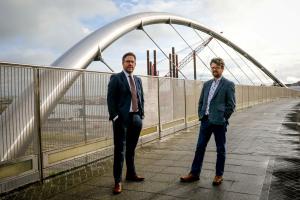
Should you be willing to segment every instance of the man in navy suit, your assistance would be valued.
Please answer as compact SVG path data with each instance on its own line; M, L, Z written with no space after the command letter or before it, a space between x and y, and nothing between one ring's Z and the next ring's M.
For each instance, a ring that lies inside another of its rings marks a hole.
M123 163L124 161L124 155L126 151L125 157L127 168L126 180L139 182L144 180L144 178L137 175L134 162L135 150L142 127L142 120L144 117L144 102L142 82L140 78L133 75L136 64L136 57L134 53L128 51L122 58L123 71L112 75L109 82L108 87L107 101L109 114L109 119L112 120L113 125L114 143L114 158L113 173L115 181L115 185L113 191L114 194L119 194L122 190L121 184Z
M226 150L226 134L228 121L235 108L235 84L222 76L225 64L222 58L215 58L211 60L210 65L212 72L214 78L204 83L199 101L198 110L198 114L201 125L195 154L190 173L186 176L181 177L181 182L191 182L199 180L199 178L206 148L212 134L214 134L217 152L216 173L213 181L213 185L218 185L222 183L225 162Z

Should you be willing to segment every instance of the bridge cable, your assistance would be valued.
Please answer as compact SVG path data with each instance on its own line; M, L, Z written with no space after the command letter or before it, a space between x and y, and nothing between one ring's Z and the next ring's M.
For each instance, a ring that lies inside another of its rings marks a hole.
M186 47L176 52L177 53L181 53L190 48L188 47ZM157 64L159 64L168 59L166 58L164 58L162 59L158 61L157 60ZM197 42L191 45L194 46L202 42Z
M225 64L225 69L226 67L228 71L231 75L237 82L239 84L240 84L239 80L234 75L229 68L229 66L228 68ZM204 40L204 39L193 27L193 29L198 36L203 42ZM207 45L211 52L217 57L219 56L212 50L212 49L209 45Z
M181 38L187 45L193 52L194 50L191 46L183 37L176 29L171 23L171 21L169 24L174 30ZM196 52L196 55L205 67L211 72L211 70L200 57Z
M142 30L147 36L157 47L164 55L171 63L178 71L186 80L187 78L176 66L176 65L172 60L171 58L170 60L168 56L162 49L153 39L147 32L143 27L142 24L139 28L138 26L138 29Z
M187 55L179 62L177 67L181 70L182 69L193 59L193 56L194 52L197 53L203 50L207 45L207 44L214 38L210 36L209 38L196 47L194 51L192 51ZM170 72L169 72L164 76L168 76Z
M245 63L256 76L260 81L264 84L264 83L258 75L258 74L253 71L255 70L252 70L248 64L246 64L246 62L242 57L242 56L235 51L236 53L244 63ZM264 72L262 70L258 70L261 74L262 72L263 77L267 80L268 83L269 81L269 80L266 76ZM229 44L228 46L230 46Z
M263 85L264 83L260 77L258 75L248 64L242 57L239 53L235 51L235 52L238 56L245 64L252 72L260 81Z
M260 67L258 71L262 74L265 79L266 79L267 83L270 83L270 80L265 73L261 70L260 71ZM271 83L274 83L272 81L271 79Z
M269 82L269 79L266 77L265 72L264 74L262 70L259 70L263 75L267 82ZM199 37L200 38L203 40L204 40L202 36L201 38L201 35L194 29L193 29L195 32ZM207 47L212 51L212 53L216 56L218 55L212 50L210 46ZM235 77L229 70L228 68L228 70L231 74L232 75L233 75L235 79L239 82ZM242 57L235 51L241 58L242 60ZM259 77L258 78L262 81L260 82L264 83ZM244 59L243 61L245 62Z
M269 83L273 83L272 81L270 82L270 80L265 73L261 70L259 70L260 72L266 80L268 84Z
M263 85L264 83L260 77L259 77L257 73L255 73L255 72L247 63L238 52L235 51L235 52L238 56L246 65L253 73L261 82ZM230 45L227 46L232 47Z
M241 67L235 60L234 58L233 60L233 58L221 44L217 39L216 41L219 45L231 59L238 67L243 73L250 81L254 86L255 84L251 79L245 72Z

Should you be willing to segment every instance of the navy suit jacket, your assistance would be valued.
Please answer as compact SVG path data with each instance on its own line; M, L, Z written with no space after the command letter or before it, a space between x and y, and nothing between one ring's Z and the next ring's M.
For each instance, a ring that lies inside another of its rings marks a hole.
M109 114L109 120L113 120L117 115L125 124L128 121L130 108L131 104L131 92L130 87L128 83L127 78L124 72L122 70L122 72L115 74L111 75L110 80L108 86L107 102ZM139 114L143 119L144 115L144 100L142 82L140 78L136 76L133 76L135 82L138 99L138 104Z
M209 110L209 119L210 123L219 125L223 125L224 123L228 124L228 120L235 109L236 100L235 99L235 87L234 83L230 81L223 77L222 77L210 103ZM200 121L205 114L208 101L208 97L211 85L212 85L213 79L204 83L202 91L200 96L198 108L198 113L199 119Z

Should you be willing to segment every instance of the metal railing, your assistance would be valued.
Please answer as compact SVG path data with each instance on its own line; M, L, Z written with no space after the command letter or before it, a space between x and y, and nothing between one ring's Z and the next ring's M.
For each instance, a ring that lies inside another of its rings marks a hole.
M44 179L52 175L95 161L113 154L112 128L111 123L108 119L108 112L106 103L107 87L111 74L81 70L75 70L4 63L0 63L0 176L0 193L9 191L26 184ZM143 122L144 127L139 141L140 145L150 141L158 139L190 126L198 124L197 110L199 97L203 83L199 81L145 76L141 76L143 84L145 99L145 118ZM284 88L259 86L246 86L236 85L237 109L243 109L258 104L273 101L279 98L294 97L300 97L300 92ZM58 80L71 78L78 77L52 108L51 112L45 113L40 109L47 98L56 98ZM34 123L30 123L28 128L32 130L31 138L21 134L19 129L27 116L34 116ZM27 101L17 98L25 93L30 97ZM51 78L41 81L45 73L51 74ZM20 112L14 112L15 108L22 105L24 109ZM45 94L51 93L51 96Z

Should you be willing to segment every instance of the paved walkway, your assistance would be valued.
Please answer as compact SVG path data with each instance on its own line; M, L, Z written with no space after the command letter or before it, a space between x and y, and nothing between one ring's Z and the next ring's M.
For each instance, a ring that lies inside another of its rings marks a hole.
M299 137L296 143L290 142L296 138L292 135L296 132L281 124L286 120L286 115L292 111L299 102L299 100L283 100L275 102L261 105L233 114L228 131L227 148L227 157L224 178L226 179L221 186L215 187L211 184L214 174L214 170L216 155L213 137L208 146L203 168L199 182L191 183L179 183L179 177L188 173L193 157L198 134L199 127L194 127L180 132L171 138L148 145L138 149L136 162L138 172L146 177L145 183L135 183L123 182L124 190L120 195L114 196L111 193L113 182L112 171L108 170L103 176L96 177L77 187L56 196L52 199L133 199L244 199L254 200L259 199L267 199L273 176L267 173L272 171L276 158L283 157L299 157Z
M224 182L219 186L212 186L212 180L214 176L215 161L216 157L214 139L211 139L206 152L203 169L199 181L192 183L179 183L179 176L188 174L193 157L198 134L199 126L193 127L183 131L171 137L142 147L137 150L136 161L137 170L139 174L145 176L145 182L139 183L123 182L123 192L118 195L112 195L113 178L112 175L112 167L110 166L103 175L94 177L83 183L67 191L55 195L51 200L60 199L126 199L130 200L145 199L167 200L168 199L218 199L235 200L239 199L246 200L281 199L300 199L299 178L287 178L287 181L293 179L294 187L289 188L291 193L281 189L286 188L282 183L283 179L278 178L282 169L289 171L289 165L281 165L286 158L300 160L299 132L298 125L286 115L300 108L300 101L295 99L291 100L283 99L283 100L256 106L236 113L232 116L228 130L227 141L227 156L224 177ZM276 166L279 166L279 173ZM300 167L296 163L296 167Z

